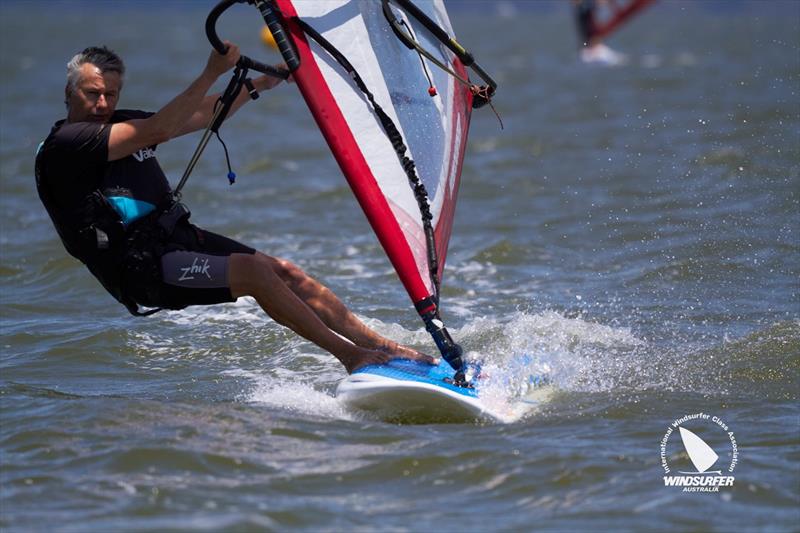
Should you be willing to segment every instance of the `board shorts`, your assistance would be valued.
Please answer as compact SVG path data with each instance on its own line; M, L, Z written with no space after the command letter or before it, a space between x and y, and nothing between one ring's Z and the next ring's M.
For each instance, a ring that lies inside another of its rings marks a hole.
M162 254L161 259L160 307L172 309L180 309L192 305L208 305L235 301L230 289L229 274L229 265L230 255L235 253L248 254L255 254L255 250L232 239L200 228L187 222L176 225L165 249L177 248Z

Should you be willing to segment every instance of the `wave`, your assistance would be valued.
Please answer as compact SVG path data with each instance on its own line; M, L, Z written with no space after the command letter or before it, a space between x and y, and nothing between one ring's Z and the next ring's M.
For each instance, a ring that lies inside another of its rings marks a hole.
M489 376L496 376L490 388L506 400L523 397L546 381L556 392L572 396L600 393L609 396L611 403L627 402L632 395L643 393L691 393L716 398L741 398L762 397L797 400L800 382L800 321L782 322L743 337L699 345L664 333L656 341L642 337L630 328L602 324L580 316L576 317L549 310L536 313L519 311L503 318L487 317L467 318L461 327L450 327L452 335L467 349L466 359L479 364ZM211 366L222 375L234 378L238 385L237 401L265 404L283 410L327 418L358 419L335 400L334 388L345 375L342 366L330 355L287 330L269 321L250 298L215 308L163 314L164 330L132 332L130 338L140 356L136 363L140 368L161 371L190 363ZM389 338L423 351L434 352L428 333L421 327L414 329L396 323L361 317L371 327ZM186 326L186 337L174 338L174 326Z

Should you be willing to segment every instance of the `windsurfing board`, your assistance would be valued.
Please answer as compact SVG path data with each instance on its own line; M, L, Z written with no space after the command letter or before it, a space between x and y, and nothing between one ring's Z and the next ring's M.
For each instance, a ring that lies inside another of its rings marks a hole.
M357 370L338 385L336 396L349 408L368 412L384 421L405 423L508 422L518 419L538 405L544 397L540 394L511 401L499 401L482 397L481 378L475 378L476 387L461 387L452 382L453 370L444 360L436 365L401 359L397 359L381 365L368 365Z

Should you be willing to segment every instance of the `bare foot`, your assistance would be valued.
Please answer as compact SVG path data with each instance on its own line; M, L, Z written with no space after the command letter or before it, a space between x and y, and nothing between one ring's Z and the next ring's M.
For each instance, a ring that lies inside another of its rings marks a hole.
M433 357L397 343L389 341L387 344L378 348L380 350L391 355L395 356L394 358L406 359L434 365L438 364L438 360Z
M438 364L438 360L432 357L407 347L402 346L395 343L391 348L387 347L382 347L378 350L374 350L353 346L352 352L339 357L339 359L345 367L348 373L352 373L356 370L364 366L370 365L385 364L393 359L404 359L422 362L433 365Z
M346 371L351 374L356 370L364 366L376 364L386 364L392 357L383 351L371 350L355 346L353 346L351 353L345 354L337 357L345 367Z

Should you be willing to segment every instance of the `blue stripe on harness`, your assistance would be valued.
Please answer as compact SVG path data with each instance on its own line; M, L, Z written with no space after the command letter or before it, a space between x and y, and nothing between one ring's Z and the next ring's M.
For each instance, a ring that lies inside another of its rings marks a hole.
M128 225L138 219L147 215L155 210L155 205L142 201L126 197L114 196L106 197L115 210L121 217L123 224Z

